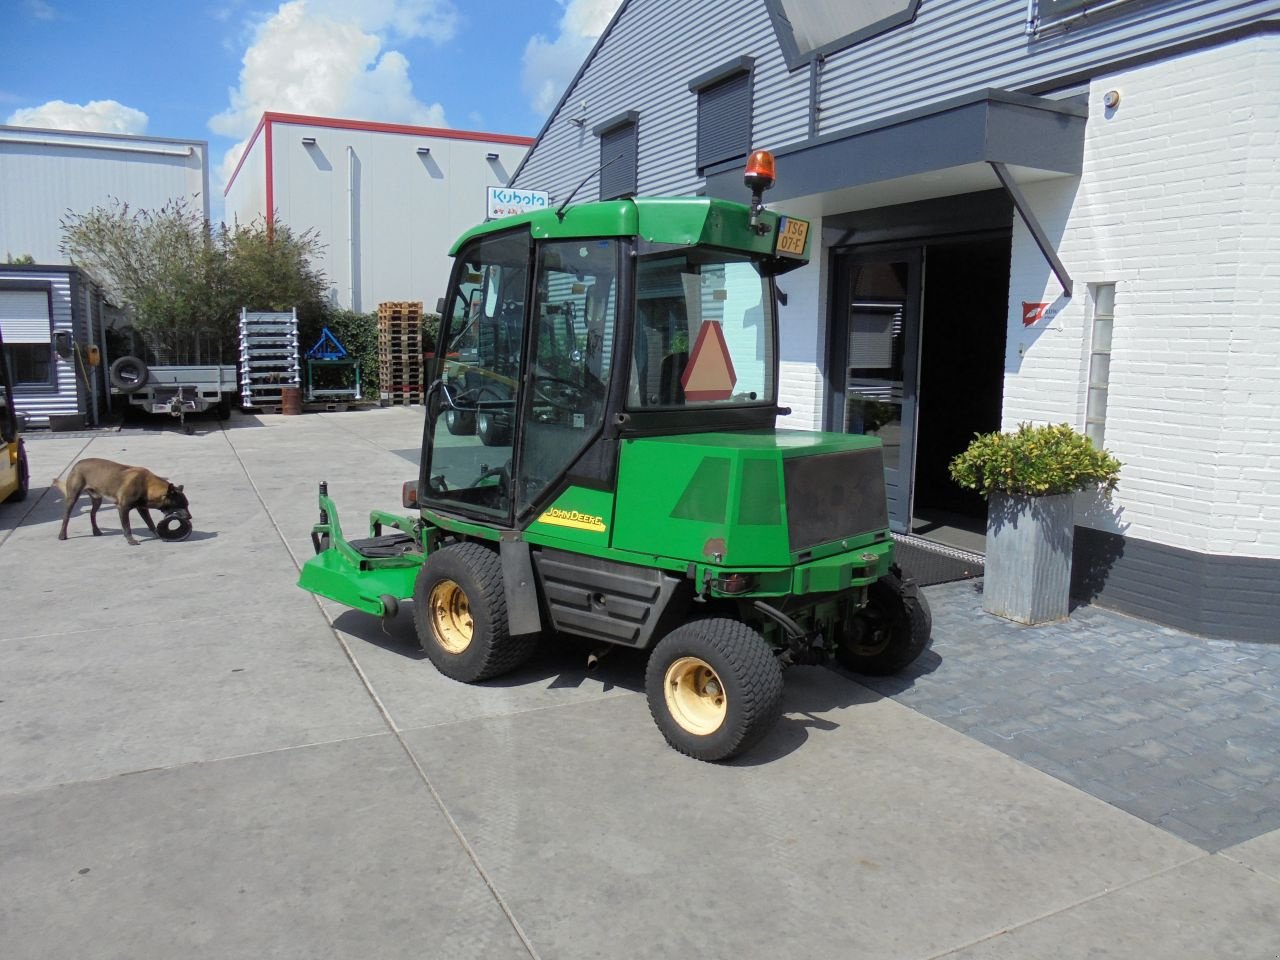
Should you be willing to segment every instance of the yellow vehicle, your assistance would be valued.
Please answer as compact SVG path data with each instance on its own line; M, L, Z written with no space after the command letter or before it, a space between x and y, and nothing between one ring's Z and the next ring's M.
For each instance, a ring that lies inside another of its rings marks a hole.
M16 409L10 367L2 336L0 336L0 390L3 394L3 408L0 412L0 501L20 501L26 497L29 486L29 467L26 452L20 433L20 424Z

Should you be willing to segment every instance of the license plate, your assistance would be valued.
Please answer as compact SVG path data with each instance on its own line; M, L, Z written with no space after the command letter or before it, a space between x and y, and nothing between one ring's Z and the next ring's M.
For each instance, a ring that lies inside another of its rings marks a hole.
M775 247L775 253L780 256L800 258L804 257L810 223L807 221L785 216L779 218L777 237Z

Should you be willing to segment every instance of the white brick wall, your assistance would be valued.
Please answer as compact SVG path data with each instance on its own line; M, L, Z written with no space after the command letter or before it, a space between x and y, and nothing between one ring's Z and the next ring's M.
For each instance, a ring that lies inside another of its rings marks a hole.
M788 215L808 219L810 223L809 242L810 261L806 266L781 276L777 280L778 289L787 295L788 304L779 308L780 369L779 374L779 404L792 410L792 415L779 418L778 427L807 430L822 430L827 390L818 359L826 353L826 319L828 311L828 254L824 247L820 207L814 202L797 201L779 205Z
M1093 283L1117 284L1105 446L1126 464L1112 505L1085 505L1084 522L1093 527L1201 552L1280 559L1280 96L1280 37L1264 35L1094 80L1091 85L1083 177L1028 185L1025 192L1075 282L1075 295L1067 300L1024 226L1015 216L1003 423L1008 430L1021 421L1068 422L1083 429ZM1054 301L1050 318L1025 331L1020 322L1023 301ZM1120 106L1108 111L1101 102L1108 89L1121 92Z

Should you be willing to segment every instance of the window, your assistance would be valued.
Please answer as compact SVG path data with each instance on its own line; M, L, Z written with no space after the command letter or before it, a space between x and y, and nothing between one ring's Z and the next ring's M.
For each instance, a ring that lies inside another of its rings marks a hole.
M697 167L700 174L713 165L745 157L751 149L752 109L752 71L754 60L748 57L741 57L728 64L700 76L689 84L690 90L697 93Z
M602 427L611 370L615 320L617 309L619 240L591 239L539 244L533 315L534 331L530 382L525 409L517 508L527 507L547 491L559 473L569 467Z
M761 276L755 264L707 250L696 255L660 256L639 261L636 278L636 326L628 406L655 408L773 403L775 399L773 348L773 318L767 280Z
M1064 25L1072 21L1089 19L1108 14L1119 8L1130 7L1152 2L1152 0L1037 0L1036 9L1035 29Z
M637 193L637 127L638 113L634 111L629 112L597 126L593 132L600 137L600 198L604 200L633 196Z
M511 511L510 460L522 364L531 239L527 231L486 236L470 244L458 257L441 339L444 346L442 414L433 425L433 447L426 484L427 497L451 509L503 518Z
M1101 449L1104 442L1114 310L1115 284L1097 284L1093 289L1094 306L1086 407L1086 435L1097 448Z
M36 288L0 290L0 328L11 360L14 385L51 385L53 381L53 359L49 288L47 284L36 284Z
M793 69L803 63L847 47L913 19L920 0L865 0L853 4L845 0L766 0L766 4L788 66Z

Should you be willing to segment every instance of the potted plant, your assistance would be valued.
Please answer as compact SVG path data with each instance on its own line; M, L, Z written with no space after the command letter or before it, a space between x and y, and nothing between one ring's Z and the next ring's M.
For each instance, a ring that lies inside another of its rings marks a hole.
M983 610L1022 623L1032 624L1064 619L1068 612L1074 516L1074 494L1093 489L1108 498L1116 486L1121 463L1067 424L1033 426L1023 422L1014 433L977 434L966 450L950 461L950 476L961 486L976 491L989 499Z

